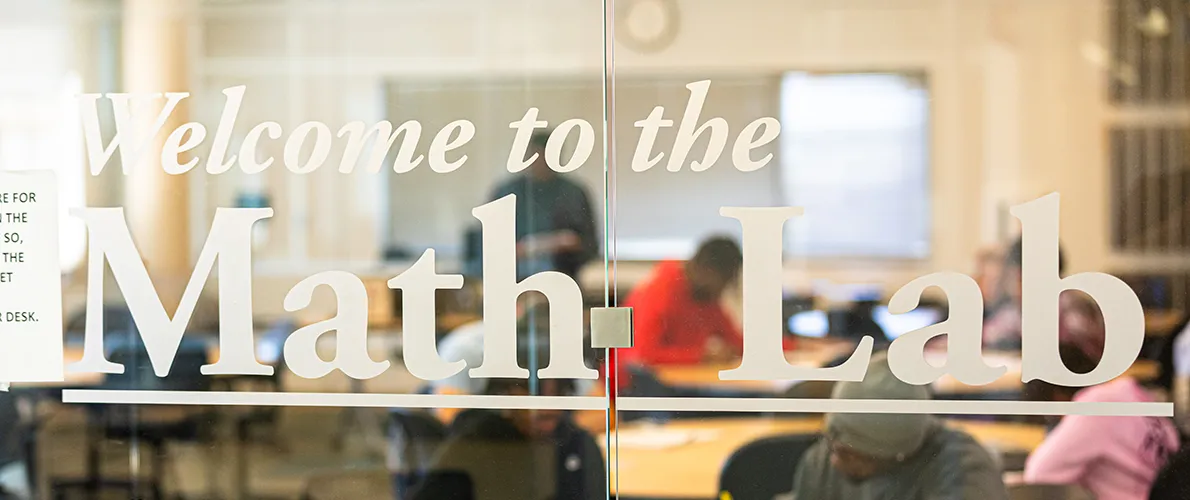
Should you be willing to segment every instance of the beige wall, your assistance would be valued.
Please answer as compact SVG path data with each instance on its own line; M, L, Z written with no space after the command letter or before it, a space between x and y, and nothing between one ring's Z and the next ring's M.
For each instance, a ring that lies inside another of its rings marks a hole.
M1083 58L1083 45L1103 42L1099 3L1082 0L736 0L680 0L680 32L672 45L660 52L642 55L617 44L614 67L618 75L688 76L695 79L725 75L775 75L791 69L831 70L926 69L932 85L933 255L925 262L790 261L786 275L791 286L804 287L816 278L885 283L895 287L916 276L939 269L969 271L976 248L1016 228L1000 227L1002 208L1058 189L1063 195L1062 235L1075 270L1100 269L1108 263L1105 178L1103 73ZM337 124L352 120L378 120L378 93L385 81L421 78L484 78L558 75L597 78L602 62L601 13L596 1L410 1L266 7L207 6L192 37L192 116L213 123L222 103L218 90L236 84L250 85L240 127L270 118L288 127L311 118ZM316 270L339 268L380 275L397 271L376 265L376 230L384 201L383 191L364 175L341 175L328 168L304 178L276 171L266 179L279 213L269 245L262 252L257 307L263 311L278 307L286 287ZM192 218L192 245L199 245L206 229L203 214L231 203L237 179L229 175L215 179L192 175L192 185L204 194ZM627 282L640 275L646 267L624 262L618 276ZM592 283L602 283L601 268L591 272Z

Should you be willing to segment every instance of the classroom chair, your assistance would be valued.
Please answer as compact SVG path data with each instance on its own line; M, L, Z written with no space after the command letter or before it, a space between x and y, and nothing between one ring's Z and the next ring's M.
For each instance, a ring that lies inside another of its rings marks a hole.
M388 468L392 474L392 484L398 499L405 499L413 487L423 481L439 446L445 441L447 434L445 426L436 418L427 412L403 409L392 409L389 414L388 437L389 450L388 455Z
M1179 336L1190 327L1190 314L1183 317L1173 329L1164 335L1147 335L1145 341L1147 345L1142 351L1141 359L1155 359L1160 365L1160 374L1151 384L1172 394L1175 375L1174 361L1175 353L1175 343Z
M1020 451L1003 451L998 454L998 461L1003 472L1023 472L1030 452Z
M51 480L51 489L54 498L63 499L69 491L81 490L89 494L110 489L125 491L130 496L145 488L153 499L163 499L163 475L170 464L165 445L172 441L210 441L215 415L211 410L176 407L113 405L93 405L88 407L87 466L86 478L79 480ZM200 374L200 367L207 364L207 346L203 341L190 342L184 337L168 375L162 378L156 377L138 334L132 332L123 337L124 341L114 347L109 357L112 362L124 364L124 374L109 374L102 385L104 389L127 390L206 391L210 386L210 377ZM124 480L101 478L100 449L102 439L133 441L146 446L149 474L147 484L135 477Z
M270 500L267 497L251 492L248 464L250 447L256 442L282 453L289 450L280 432L279 422L283 408L276 406L247 406L225 412L235 429L235 448L234 487L235 497L244 500ZM284 392L283 379L285 369L281 366L283 346L290 333L297 329L297 323L291 318L283 318L273 322L256 340L255 349L258 362L274 368L271 376L251 375L216 376L213 381L217 386L217 390L244 391Z
M274 392L283 392L283 376L285 369L281 366L283 346L289 334L298 328L294 320L287 318L273 322L260 336L256 343L257 361L274 369L271 376L247 375L219 376L213 380L220 385L219 390L244 390ZM262 439L268 444L281 450L283 441L278 432L281 407L269 406L261 407L251 407L235 416L236 434L241 446L253 440L254 429L262 429L269 434Z
M1020 484L1008 487L1010 500L1096 500L1094 495L1077 486L1071 485Z
M747 444L732 453L721 471L719 491L728 493L733 500L768 500L790 491L795 473L802 456L820 437L816 434L798 434L764 438Z
M474 500L476 496L475 489L472 479L467 473L459 471L433 471L428 473L404 496L399 496L396 500Z

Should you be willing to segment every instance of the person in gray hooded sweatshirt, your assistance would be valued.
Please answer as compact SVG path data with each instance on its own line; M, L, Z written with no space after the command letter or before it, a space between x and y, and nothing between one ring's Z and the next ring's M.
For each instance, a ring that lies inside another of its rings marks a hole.
M986 450L968 434L946 427L934 417L927 415L848 413L827 415L825 437L808 450L799 465L794 482L793 499L799 500L1007 500L1008 496L998 467ZM930 397L926 387L905 384L891 373L885 353L873 356L864 380L860 382L843 382L836 384L832 399L877 399L924 400Z

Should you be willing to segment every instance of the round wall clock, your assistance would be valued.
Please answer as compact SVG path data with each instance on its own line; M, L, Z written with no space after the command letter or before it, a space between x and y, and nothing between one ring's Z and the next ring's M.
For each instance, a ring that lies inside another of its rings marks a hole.
M657 52L669 46L676 37L679 29L679 14L676 0L621 0L621 4L617 6L615 31L620 42L632 49L644 53Z

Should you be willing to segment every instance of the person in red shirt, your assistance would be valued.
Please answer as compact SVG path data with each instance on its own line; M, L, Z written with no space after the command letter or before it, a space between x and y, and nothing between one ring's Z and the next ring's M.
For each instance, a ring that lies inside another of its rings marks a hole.
M732 239L716 237L707 240L700 245L692 259L684 263L669 261L658 264L648 279L627 297L625 305L633 308L635 336L634 348L618 350L619 363L653 365L696 364L702 362L722 362L738 358L742 350L743 336L720 303L721 295L738 277L742 267L742 252Z

